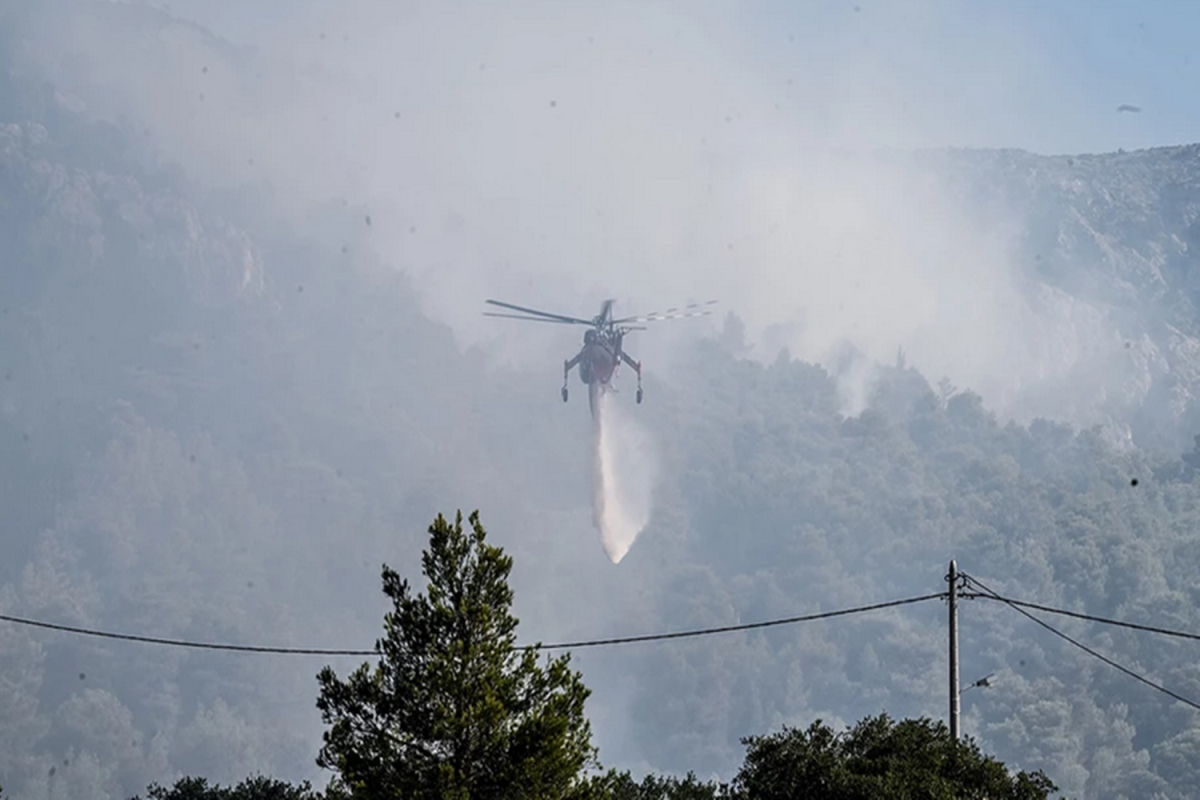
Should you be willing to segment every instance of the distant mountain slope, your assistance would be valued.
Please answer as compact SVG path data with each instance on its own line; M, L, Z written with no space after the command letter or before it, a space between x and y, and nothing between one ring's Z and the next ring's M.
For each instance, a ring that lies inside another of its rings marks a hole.
M712 346L698 347L691 363L702 382L653 410L669 448L670 508L659 513L631 567L654 576L659 614L679 629L770 619L937 591L949 558L999 592L1048 605L1186 630L1200 630L1192 577L1200 562L1194 530L1200 511L1200 483L1137 452L1118 454L1100 436L1043 420L1024 426L1000 424L971 392L942 397L910 368L885 368L868 410L856 417L840 417L834 380L818 366L780 360L769 367L736 361ZM873 708L903 715L945 714L945 608L935 605L648 648L638 655L637 740L672 770L726 768L737 758L733 739L752 730L821 717L851 722ZM965 730L1010 764L1046 769L1070 797L1195 796L1200 776L1186 752L1197 713L1053 637L1003 605L973 599L961 607L962 684L992 673L991 687L964 696ZM1189 647L1165 638L1041 615L1054 625L1128 667L1200 703L1200 688Z
M385 561L417 581L424 527L435 512L479 506L493 538L513 554L522 640L562 641L762 620L938 591L949 557L999 590L1045 603L1197 631L1200 483L1177 457L1193 431L1200 354L1192 255L1198 157L1195 147L1073 158L990 151L919 154L976 214L1024 219L1016 235L1026 291L1045 316L1047 372L1040 384L1018 387L1028 408L1049 418L1010 425L977 396L897 363L880 367L862 413L843 414L838 382L825 367L782 357L769 365L742 358L734 319L722 341L700 341L683 351L670 381L649 373L646 404L628 410L650 432L659 466L653 521L618 568L604 558L589 518L586 410L557 401L558 361L527 371L493 366L480 352L459 350L448 328L425 317L406 279L364 252L361 217L337 206L314 212L314 226L345 233L340 247L280 221L260 194L213 197L199 178L144 157L134 121L126 131L91 120L37 76L0 70L0 545L0 609L7 613L141 634L262 644L368 648L379 631L378 563ZM0 624L0 779L13 797L125 797L185 772L229 783L259 770L292 780L316 775L315 661L238 657L102 642ZM817 717L850 722L867 713L944 714L945 609L932 603L857 619L673 643L580 651L603 760L611 766L728 773L742 755L738 737ZM963 728L1010 764L1044 768L1067 791L1085 797L1196 796L1195 712L1079 653L999 605L963 603L963 682L994 671L993 686L967 695ZM1189 698L1200 698L1194 649L1173 642L1056 619L1066 631ZM1122 443L1054 420L1094 418L1133 435ZM124 3L116 12L157 26L165 17Z
M1130 308L1169 312L1166 321L1191 333L1200 332L1196 271L1200 260L1195 248L1200 247L1200 144L1128 152L1070 156L1040 156L1018 151L958 151L938 153L934 160L958 172L964 186L969 181L978 209L985 211L994 204L1019 210L1025 222L1021 238L1029 275L1081 298Z
M98 628L199 640L370 647L379 629L378 566L385 560L414 579L425 527L436 512L479 506L511 552L542 552L556 531L544 521L563 515L564 486L585 486L581 462L555 443L569 439L570 416L547 417L527 376L494 373L479 355L459 352L448 328L425 318L405 277L369 257L351 231L340 247L321 244L277 219L260 196L214 197L174 167L141 156L137 137L74 111L52 87L9 69L0 49L0 300L0 541L0 610ZM0 687L3 728L0 769L6 796L124 798L184 772L228 782L254 772L320 779L314 763L320 728L315 707L317 661L211 658L211 654L124 647L39 632L0 623L0 669L14 678ZM542 621L564 617L556 604L523 597ZM345 230L345 211L339 208L313 217ZM546 584L589 585L569 569Z
M1070 156L1040 156L1018 151L948 151L920 153L916 161L939 173L959 198L979 216L1018 220L1016 257L1033 297L1046 316L1058 319L1087 344L1086 353L1065 352L1062 374L1047 376L1047 387L1031 387L1033 403L1046 416L1075 419L1076 408L1056 411L1051 401L1038 406L1037 396L1059 397L1058 386L1082 380L1092 396L1093 419L1127 429L1137 443L1168 452L1190 442L1200 424L1200 144L1128 152Z

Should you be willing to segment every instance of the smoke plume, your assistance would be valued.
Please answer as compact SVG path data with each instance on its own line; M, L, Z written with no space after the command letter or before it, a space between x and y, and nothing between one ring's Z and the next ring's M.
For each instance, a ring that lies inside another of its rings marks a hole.
M649 435L629 417L621 413L609 392L600 392L596 398L593 422L593 521L600 534L603 548L614 565L622 560L650 519L655 468L654 454Z

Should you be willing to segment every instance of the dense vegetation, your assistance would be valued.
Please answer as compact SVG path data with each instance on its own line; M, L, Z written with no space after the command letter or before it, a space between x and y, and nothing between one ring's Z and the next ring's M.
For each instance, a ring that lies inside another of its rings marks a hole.
M597 766L583 705L589 693L564 654L539 667L537 651L515 647L517 620L510 612L513 595L507 581L513 560L488 543L477 511L464 532L461 511L452 525L439 514L430 528L430 542L422 561L429 594L412 595L408 582L387 566L383 571L384 591L394 607L385 616L376 664L364 663L342 682L328 666L321 671L319 705L328 728L318 762L336 773L324 796L330 800L382 798L573 798L587 800L767 800L812 797L852 800L917 797L1043 800L1057 787L1042 773L1011 772L969 740L954 741L945 725L925 719L894 722L885 715L865 720L841 734L819 720L803 730L786 727L776 734L743 738L747 758L731 784L649 775L637 782L628 771L586 775L587 768ZM170 788L151 785L149 800L318 800L308 784L294 785L258 776L231 787L209 786L205 779L184 778Z
M470 503L490 510L492 535L514 556L515 607L531 637L552 641L751 621L940 591L948 559L1011 597L1197 631L1200 495L1191 460L1112 448L1100 433L1043 419L1020 425L997 419L975 393L931 381L901 362L879 368L867 410L844 414L836 376L784 354L766 365L743 357L734 317L723 337L694 343L647 379L647 403L635 412L654 437L660 474L652 522L618 569L605 562L589 522L585 415L557 401L557 363L536 372L494 367L479 351L461 352L448 329L425 318L406 278L367 256L359 210L339 206L316 216L338 240L277 222L263 197L215 198L170 167L146 162L131 132L69 111L41 81L0 71L0 503L3 508L0 612L110 630L197 640L361 648L377 638L377 565L419 563L420 531L440 506ZM197 652L75 637L0 625L0 781L14 797L122 797L186 774L228 784L257 773L316 780L313 754L322 732L309 660ZM900 720L943 715L945 610L933 603L857 618L699 640L581 652L575 661L593 692L589 713L604 765L730 781L742 759L741 738L823 718L836 730L885 711ZM1045 769L1067 793L1090 797L1182 795L1200 784L1194 711L1078 652L1003 607L973 600L962 609L963 680L994 672L990 688L965 694L964 729L999 759L1021 770ZM1194 651L1177 641L1057 619L1054 624L1186 697L1200 698Z
M385 635L377 642L378 664L363 664L343 681L327 666L319 675L321 690L318 705L329 728L317 763L337 772L337 789L355 797L521 798L574 796L581 787L584 769L594 763L595 751L583 706L588 694L580 675L569 668L570 655L549 659L543 669L536 650L517 651L516 619L511 612L513 594L507 580L513 563L499 547L489 545L477 512L471 515L469 532L463 529L461 511L452 525L439 515L430 528L430 542L422 561L429 594L412 595L408 581L386 566L383 573L384 591L394 606L385 618Z

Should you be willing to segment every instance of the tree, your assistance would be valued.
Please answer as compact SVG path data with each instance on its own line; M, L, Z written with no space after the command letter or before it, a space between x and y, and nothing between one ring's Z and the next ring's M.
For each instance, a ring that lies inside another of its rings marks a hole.
M1003 764L983 754L973 740L953 741L944 723L923 719L894 722L885 714L865 719L841 735L818 719L806 731L787 727L777 734L742 739L747 748L746 760L733 782L735 796L759 799L820 797L832 800L862 800L878 798L928 798L932 800L987 798L994 800L1043 800L1057 788L1041 771L1010 773Z
M620 772L611 769L607 774L593 778L589 797L598 800L725 800L730 797L727 786L711 782L700 782L692 772L685 777L646 775L639 784L628 771Z
M320 800L320 795L314 792L307 782L295 785L261 776L246 779L235 787L210 786L205 778L183 777L170 789L152 783L147 790L148 800Z
M583 770L597 763L583 706L589 694L579 673L570 671L568 654L539 666L536 651L516 649L516 618L510 613L513 593L507 582L513 560L488 543L477 512L470 514L470 531L464 531L460 511L452 525L439 514L429 529L431 543L421 559L429 593L413 596L407 582L385 565L382 572L384 592L395 604L384 620L384 637L376 643L380 662L373 668L364 663L342 682L328 666L318 676L321 689L317 704L327 728L317 764L337 772L333 788L352 798L567 797L584 787Z

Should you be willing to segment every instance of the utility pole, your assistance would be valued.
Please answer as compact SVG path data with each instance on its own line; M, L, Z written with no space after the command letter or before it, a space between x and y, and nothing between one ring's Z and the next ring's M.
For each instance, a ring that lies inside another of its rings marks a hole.
M948 600L949 614L949 721L950 735L954 741L958 741L959 735L960 707L957 608L957 594L958 574L955 560L950 560L948 578L949 586Z

